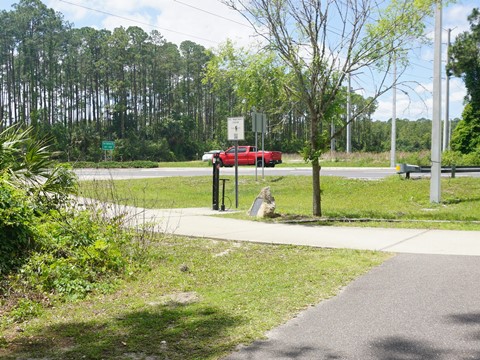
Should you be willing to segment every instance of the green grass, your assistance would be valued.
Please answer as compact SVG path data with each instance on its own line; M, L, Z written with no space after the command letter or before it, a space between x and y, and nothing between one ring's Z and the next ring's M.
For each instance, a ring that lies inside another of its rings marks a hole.
M417 222L408 222L404 224L390 223L383 223L384 226L399 226L480 230L480 224L474 223L480 221L480 178L442 178L442 204L430 204L430 179L406 180L398 176L394 176L378 181L357 180L326 176L321 178L323 216L331 218L360 218L402 220L420 220L431 221L426 224ZM114 198L121 203L153 208L211 207L212 177L174 177L110 182L86 182L82 184L82 192L87 196L110 200ZM239 209L243 213L235 216L242 218L263 186L270 186L276 201L277 213L290 217L298 216L307 217L311 214L312 202L311 178L306 176L266 177L264 181L255 182L254 177L242 176L239 180ZM226 206L232 208L235 202L234 179L229 177L226 190ZM449 224L431 222L438 221L457 221Z
M71 163L73 168L104 168L108 169L121 168L154 168L158 167L158 162L148 161L144 161L140 160L138 161L127 161L123 162L113 161L89 162L85 161L80 161Z
M157 167L164 168L169 168L174 167L187 168L191 167L195 168L204 167L208 167L213 166L208 162L204 162L200 160L195 160L197 161L192 161L172 162L160 162Z
M304 308L333 296L350 281L391 256L383 253L347 250L316 249L303 247L264 245L171 237L152 242L141 273L137 274L137 280L126 282L116 293L61 306L57 304L35 319L6 329L0 339L0 359L31 358L40 359L144 359L149 356L156 359L217 359L241 343L247 343L262 337L266 331L284 322Z

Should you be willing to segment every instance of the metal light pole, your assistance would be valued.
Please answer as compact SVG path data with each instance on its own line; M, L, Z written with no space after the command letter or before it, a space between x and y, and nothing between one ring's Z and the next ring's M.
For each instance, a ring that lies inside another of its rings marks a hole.
M449 149L450 135L450 131L449 108L449 76L450 75L446 74L446 90L445 97L446 95L445 108L445 116L443 132L443 143L442 150L445 151ZM449 28L447 32L447 58L446 63L448 69L449 61L449 51L451 35L451 29Z
M442 11L441 2L438 0L435 10L435 28L434 51L433 88L433 111L432 130L431 153L431 170L430 193L430 202L435 203L439 203L441 200L441 121L441 56L442 44L441 40L442 34Z

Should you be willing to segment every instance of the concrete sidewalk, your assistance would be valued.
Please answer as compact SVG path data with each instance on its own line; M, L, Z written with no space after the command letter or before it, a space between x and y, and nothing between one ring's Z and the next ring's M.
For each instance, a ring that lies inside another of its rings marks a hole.
M158 231L179 235L217 239L276 244L287 244L333 248L345 248L367 250L374 250L403 253L480 256L480 231L461 231L439 230L377 228L353 227L317 226L270 223L232 219L219 216L212 216L223 213L205 208L199 208L160 210L142 209L130 207L124 207L132 214L137 214L132 218L155 222Z

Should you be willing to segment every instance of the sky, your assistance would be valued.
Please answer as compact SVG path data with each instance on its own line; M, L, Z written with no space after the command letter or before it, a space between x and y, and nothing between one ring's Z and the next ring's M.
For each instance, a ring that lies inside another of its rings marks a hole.
M252 29L239 14L225 6L218 0L55 0L42 0L46 5L63 14L65 20L79 27L88 26L99 29L105 28L111 30L117 27L141 26L147 33L156 28L166 40L178 44L185 40L190 40L209 48L216 48L228 39L232 40L239 46L246 46L250 43L257 41ZM398 81L412 81L409 91L397 91L396 117L414 120L421 118L432 119L433 61L433 44L424 45L411 52L409 58L410 64ZM479 0L463 0L444 8L442 26L444 30L442 34L443 51L442 58L444 67L446 56L447 29L451 29L451 40L454 41L457 35L469 29L467 17ZM463 108L463 100L466 93L463 81L459 78L451 77L450 82L450 94L449 99L450 119L460 118ZM392 92L388 92L378 99L378 108L373 116L374 120L387 120L392 117L393 111ZM365 97L369 95L363 78L352 76L352 89ZM16 0L0 0L0 9L10 10ZM434 19L427 19L426 24L428 35L433 39ZM445 79L442 79L442 119L444 116L446 99L445 92Z

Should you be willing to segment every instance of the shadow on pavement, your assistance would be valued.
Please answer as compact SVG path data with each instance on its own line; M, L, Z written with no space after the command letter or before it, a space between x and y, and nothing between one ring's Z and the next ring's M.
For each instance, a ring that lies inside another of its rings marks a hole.
M397 360L401 359L418 360L441 359L446 353L445 351L434 347L425 342L409 339L402 337L387 337L385 339L373 342L372 355L376 358L383 360Z

